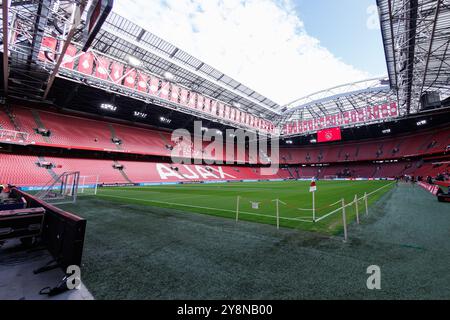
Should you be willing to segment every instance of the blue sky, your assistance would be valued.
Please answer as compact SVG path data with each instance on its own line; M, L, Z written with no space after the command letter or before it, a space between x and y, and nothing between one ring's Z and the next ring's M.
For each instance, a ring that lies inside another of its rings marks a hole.
M380 31L376 24L377 20L375 0L121 0L115 2L115 11L217 69L282 105L312 93L338 85L370 78L386 74L386 69ZM369 14L367 9L371 7L375 14Z
M367 8L376 4L376 0L295 0L295 6L296 12L305 25L306 31L312 36L316 37L326 47L338 57L342 58L344 62L351 64L359 69L366 70L375 76L379 75L381 76L387 73L381 34L379 29L371 29L367 28L367 19L371 16L367 12Z

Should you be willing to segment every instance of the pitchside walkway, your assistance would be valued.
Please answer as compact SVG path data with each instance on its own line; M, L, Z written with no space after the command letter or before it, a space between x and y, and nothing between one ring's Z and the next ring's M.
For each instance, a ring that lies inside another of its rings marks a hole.
M436 202L433 196L417 186L401 184L385 196L371 210L369 217L363 217L361 226L351 225L349 229L350 242L344 244L341 237L331 237L289 229L276 230L273 226L244 222L236 223L232 220L144 206L114 204L100 199L80 200L79 204L63 207L86 217L88 222L82 279L95 298L158 299L192 298L197 299L247 299L389 299L448 299L450 295L450 205ZM371 291L366 288L366 268L372 264L381 267L381 290Z

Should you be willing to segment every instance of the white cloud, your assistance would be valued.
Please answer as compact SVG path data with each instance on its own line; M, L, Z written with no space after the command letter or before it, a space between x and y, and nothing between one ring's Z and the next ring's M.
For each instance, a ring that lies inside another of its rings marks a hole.
M283 104L311 93L333 86L367 78L369 74L343 62L320 44L319 40L308 35L302 21L298 18L290 0L120 0L115 2L115 11L219 70L278 103Z

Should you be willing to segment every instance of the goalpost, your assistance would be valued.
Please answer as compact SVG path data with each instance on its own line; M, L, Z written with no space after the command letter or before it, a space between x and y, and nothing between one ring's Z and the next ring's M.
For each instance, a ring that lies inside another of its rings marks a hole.
M89 175L85 176L80 176L79 183L78 192L80 196L85 195L96 195L98 190L99 179L99 175Z
M54 204L75 203L79 192L78 187L79 187L80 173L78 172L65 172L60 175L53 178L35 195L37 198L49 203Z

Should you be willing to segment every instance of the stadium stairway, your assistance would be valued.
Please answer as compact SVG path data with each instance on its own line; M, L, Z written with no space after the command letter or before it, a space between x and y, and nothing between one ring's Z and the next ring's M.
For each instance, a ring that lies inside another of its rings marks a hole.
M48 130L42 122L39 114L37 110L33 109L31 109L31 112L34 119L36 123L37 127L43 129ZM46 136L42 136L42 137L46 143L50 143L52 142L50 137Z
M50 167L48 168L46 168L46 169L50 176L50 178L54 180L55 182L58 179L59 175L55 173L55 172L52 167L51 169ZM48 162L43 156L38 156L38 161L39 163L43 163Z
M122 168L118 168L119 172L120 172L124 179L130 183L134 183L128 176L125 171L126 167L118 162L119 161L113 160L114 164L118 166L122 166Z
M287 169L291 178L295 179L295 177L293 173L292 172L290 167L287 167Z
M117 136L115 130L112 124L110 123L109 122L108 126L111 136L111 141L115 141L113 140L118 139L122 140L118 137ZM123 144L113 143L115 144L117 149L119 150L123 150L122 145Z

